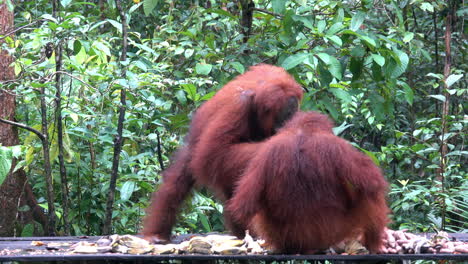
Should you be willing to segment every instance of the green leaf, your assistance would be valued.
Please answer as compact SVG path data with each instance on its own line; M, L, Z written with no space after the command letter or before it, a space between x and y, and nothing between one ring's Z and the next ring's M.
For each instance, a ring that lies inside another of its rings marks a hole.
M243 73L245 72L245 68L244 65L239 62L234 62L230 63L234 69L238 72L242 74Z
M333 128L333 131L334 135L338 136L348 128L354 126L353 124L347 124L347 123L345 120L340 126L336 127Z
M399 26L402 31L403 29L404 21L402 11L402 9L397 6L395 2L395 1L392 0L392 6L394 7L394 11L398 20L398 26Z
M408 211L410 207L409 203L405 202L403 203L402 204L402 208L404 211Z
M202 97L200 99L201 101L205 101L210 99L214 96L216 92L214 91L211 92L206 94Z
M400 62L394 70L392 74L392 78L396 78L398 77L405 72L409 63L409 58L407 54L406 53L399 50L398 50L393 51L397 54L400 60Z
M446 157L447 156L468 156L468 151L463 151L458 150L454 151L447 153Z
M406 71L409 62L409 58L407 54L399 50L395 50L391 52L392 54L392 58L388 57L388 63L386 63L384 70L386 77L392 79L396 79Z
M115 20L109 19L106 20L117 29L120 34L122 34L122 24L119 22Z
M333 79L333 77L327 68L325 68L325 63L318 63L317 70L318 68L319 75L320 85L325 86L329 85Z
M407 43L411 41L414 37L414 33L412 32L405 32L403 39L403 42Z
M463 77L463 74L453 74L449 76L445 81L445 83L448 89L450 87L462 77Z
M361 46L357 46L352 49L350 54L352 55L350 56L357 57L362 57L364 56L366 52L364 48Z
M372 54L372 56L371 54L372 58L378 65L383 66L385 63L385 58L382 56L378 54Z
M446 97L443 95L429 95L429 97L431 97L443 102L447 101L446 100Z
M26 166L30 165L34 159L35 150L34 147L29 147L27 150L25 157L25 160Z
M178 90L175 95L178 100L182 105L186 105L187 101L185 94L183 90Z
M211 71L213 66L211 64L201 63L197 63L195 69L198 74L203 75L208 75Z
M339 46L342 46L342 42L341 38L335 35L333 36L327 36L327 38L335 44Z
M294 12L290 11L286 12L282 20L282 23L284 30L283 34L280 35L280 39L282 35L283 36L287 39L288 39L288 43L290 41L289 39L293 37L293 26L295 25L295 21L293 20Z
M82 47L82 45L80 41L79 40L75 40L73 43L73 54L75 55L79 53Z
M310 16L301 16L295 15L292 17L294 21L298 21L303 23L307 28L314 30L315 28L313 21Z
M65 7L67 7L71 2L71 0L62 0L60 1L62 6Z
M184 53L185 58L188 58L192 56L194 52L194 50L192 49L186 49Z
M345 35L352 35L360 37L361 35L351 30L343 30L341 33Z
M52 15L48 14L45 14L41 16L42 18L48 20L52 21L56 24L58 24L58 22Z
M432 60L431 56L427 50L422 49L420 50L422 55L423 55L427 62L431 62Z
M213 50L217 49L216 48L216 44L215 40L216 36L214 34L210 33L208 33L205 37L205 42L208 47Z
M352 79L353 81L358 80L362 73L363 67L363 59L359 58L352 57L350 61L350 65L349 68L351 72L353 75Z
M72 147L72 143L70 139L69 134L67 131L66 127L64 125L63 130L63 134L64 132L63 139L63 144L64 152L64 156L67 162L72 162L72 158L74 155L74 153Z
M369 95L370 104L372 111L372 112L374 115L378 120L383 120L381 119L385 118L385 111L386 111L384 107L385 107L386 100L379 94L375 92L374 92Z
M211 232L211 227L208 220L207 216L202 212L199 214L200 220L205 230L205 232Z
M443 79L443 75L441 74L432 73L428 73L426 76L435 78L441 80Z
M352 18L350 28L353 31L357 31L362 24L366 16L366 13L362 11L358 11Z
M336 88L330 88L330 91L338 98L343 102L346 103L350 103L352 102L352 98L350 94L346 91L342 89Z
M332 75L334 77L338 79L339 80L341 80L342 76L342 71L340 62L334 57L326 53L318 53L317 56L328 66L328 70Z
M328 65L329 64L331 60L331 56L329 54L325 53L319 53L315 55L317 55L317 57L318 57L326 64Z
M137 61L132 62L133 65L145 72L148 70L147 65L142 61L139 60Z
M324 20L319 20L317 23L317 29L318 33L322 33L324 30L326 26L326 21Z
M106 23L108 23L108 22L106 19L105 21L101 21L94 24L90 27L88 31L91 31Z
M340 115L335 106L332 102L331 103L330 97L326 96L328 97L323 97L323 98L317 101L317 105L321 105L325 106L326 110L327 110L329 115L334 119L338 119Z
M13 158L18 158L24 154L21 149L21 146L19 145L15 146L13 146L7 147L11 150Z
M10 148L6 147L0 146L0 185L3 183L7 176L11 168L13 155L12 156L12 151Z
M285 7L286 1L282 0L273 0L272 3L272 7L274 12L279 14L283 14L285 11Z
M23 229L21 233L21 237L32 237L34 234L34 225L31 223L27 224L26 224Z
M159 136L155 133L151 133L148 135L148 139L154 141L156 141L158 137ZM180 89L179 91L181 91Z
M336 13L335 18L334 16L333 22L342 22L344 19L344 10L343 8L339 8Z
M58 137L54 136L51 141L50 153L49 158L51 162L55 161L58 157L59 154L58 143L56 139Z
M135 189L135 182L133 181L128 181L124 183L120 191L120 198L123 202L124 201L128 200L131 196Z
M174 50L174 54L177 55L182 54L184 52L184 48L182 47L178 47Z
M398 139L399 139L405 135L405 133L400 131L396 131L395 133L395 137Z
M341 80L342 76L342 70L340 62L334 57L331 57L331 61L329 65L328 69L333 76L339 80Z
M159 1L160 0L143 0L143 4L144 12L146 16L149 16L154 9L157 5Z
M366 45L370 48L375 48L377 44L376 44L375 40L369 37L365 36L359 35L359 38L364 41Z
M343 29L344 26L343 25L341 22L339 22L334 24L327 30L326 35L330 36L334 35L342 29Z
M434 6L430 3L426 2L422 2L420 8L424 11L428 11L432 13L433 11L434 13Z
M217 9L212 8L208 9L207 8L206 12L216 13L217 14L227 17L231 20L237 20L237 17L233 15L229 12L225 10L221 9Z
M130 7L129 10L129 14L131 14L137 10L143 3L145 1L141 2Z
M412 105L414 100L414 93L410 86L405 82L401 82L401 84L404 90L405 94L405 98L408 103L408 104Z
M181 84L181 85L186 93L187 93L187 98L191 99L192 101L196 101L197 93L197 87L193 84Z
M283 61L281 65L281 66L287 70L291 69L304 62L310 55L309 53L299 53L290 56Z

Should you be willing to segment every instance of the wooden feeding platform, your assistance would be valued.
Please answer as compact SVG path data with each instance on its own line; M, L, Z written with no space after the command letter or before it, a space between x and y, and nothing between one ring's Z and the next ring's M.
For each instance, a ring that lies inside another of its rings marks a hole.
M281 255L259 254L222 255L208 254L133 254L111 253L95 253L87 254L75 253L70 249L70 245L75 245L80 242L85 243L93 243L103 237L83 237L72 236L68 237L0 237L0 263L19 262L41 262L54 263L58 262L75 263L240 263L261 263L282 262L294 260L299 260L311 262L330 261L336 261L350 263L381 263L394 262L401 263L408 260L445 260L458 263L468 263L468 254L442 254L438 253L424 254L390 254L336 255ZM468 234L449 234L451 238L461 241L468 242ZM189 239L188 235L175 238L179 242Z

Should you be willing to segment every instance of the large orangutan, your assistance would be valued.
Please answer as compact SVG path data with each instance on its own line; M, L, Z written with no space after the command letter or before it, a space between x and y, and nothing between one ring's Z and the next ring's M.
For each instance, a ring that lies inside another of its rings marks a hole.
M227 84L210 99L199 108L194 115L184 144L176 153L169 168L163 172L163 182L159 188L153 195L151 204L147 210L147 216L144 220L144 226L142 232L145 238L153 242L163 242L170 239L171 230L175 222L178 209L185 198L195 184L207 187L214 191L220 199L225 200L231 198L235 184L249 160L255 152L254 142L258 142L267 138L274 134L277 129L296 112L303 93L301 87L283 68L262 64L253 67ZM247 226L233 224L229 216L225 215L226 224L231 231L238 236L242 236Z
M389 211L385 201L387 184L380 170L369 157L352 147L349 143L333 134L332 129L333 125L326 116L312 112L298 112L279 132L263 143L258 144L257 153L246 168L237 185L234 196L229 201L226 210L240 226L247 226L266 241L276 251L287 253L311 253L317 250L326 249L346 239L353 239L361 235L365 246L372 252L376 253L382 244L381 236L388 221L387 215Z

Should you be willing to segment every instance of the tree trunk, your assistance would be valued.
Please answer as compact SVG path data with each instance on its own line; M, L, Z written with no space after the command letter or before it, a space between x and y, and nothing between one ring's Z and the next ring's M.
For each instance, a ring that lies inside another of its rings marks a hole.
M446 18L445 29L445 50L444 73L444 86L441 92L445 96L445 100L442 105L442 111L441 115L442 127L440 150L441 158L440 167L438 171L437 180L441 182L441 187L443 195L446 192L445 187L445 177L447 158L448 149L447 145L447 141L444 136L449 132L448 129L447 119L449 114L450 102L450 93L447 92L449 88L446 83L446 81L450 75L451 71L452 58L451 53L451 45L452 23L455 12L456 4L454 0L448 2L449 10ZM441 197L442 217L441 221L442 225L440 229L445 230L446 214L446 206L445 199Z
M241 31L244 36L243 37L243 43L247 43L250 36L251 35L253 18L253 10L255 6L254 2L251 0L242 0L240 1L241 9L241 18L240 23L241 27Z
M24 171L20 169L13 173L13 170L17 163L13 161L11 170L6 179L0 187L0 236L17 236L21 234L18 228L36 221L44 226L46 223L46 219L42 210L38 205ZM0 88L0 118L14 121L16 104L15 99L15 94L11 91L6 90L5 86L1 84L8 80L13 80L15 76L13 67L10 66L14 59L5 51L0 50ZM0 123L0 144L4 146L11 146L19 144L18 133L17 128L8 124ZM4 2L0 4L0 35L4 35L12 31L14 27L13 20L13 11L8 9ZM31 210L21 211L17 209L27 205ZM35 230L34 235L42 234L41 230ZM4 40L0 40L1 45Z
M106 207L105 219L103 227L103 234L110 234L112 230L112 217L113 207L115 196L115 192L118 175L119 159L124 139L123 138L123 124L125 120L126 102L126 91L125 87L121 87L120 100L121 104L119 107L119 116L118 121L117 134L114 140L114 152L112 168L110 181L109 192ZM128 35L127 30L128 29L127 24L126 16L120 0L116 0L116 5L119 12L122 23L122 51L120 61L126 61L127 57L127 48L128 44L127 39ZM126 68L122 66L122 78L126 79Z

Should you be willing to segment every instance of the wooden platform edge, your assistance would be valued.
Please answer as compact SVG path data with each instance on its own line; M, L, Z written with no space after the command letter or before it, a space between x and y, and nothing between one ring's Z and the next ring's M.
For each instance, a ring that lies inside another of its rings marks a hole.
M84 261L88 260L99 261L111 261L115 260L120 261L157 261L180 260L197 260L201 261L216 260L249 260L272 261L301 260L330 260L353 261L367 261L390 260L445 260L468 261L468 254L388 254L366 255L198 255L194 254L180 255L141 255L123 254L109 253L107 254L62 254L28 255L22 255L0 256L0 262L17 261L23 262L34 261Z
M93 254L76 254L68 252L54 251L44 251L40 253L34 250L46 250L45 246L36 247L31 245L31 241L54 242L64 242L75 243L79 241L93 242L102 237L96 236L69 236L67 237L0 237L0 252L4 249L8 250L21 249L21 252L15 252L11 254L0 255L0 262L10 262L14 261L21 262L52 261L50 262L63 261L139 261L145 262L178 260L185 261L233 260L270 261L304 260L319 261L319 260L342 261L390 261L413 260L441 260L468 261L468 254L386 254L364 255L204 255L194 254L172 255L156 255L144 254L140 255L132 254L107 253ZM467 241L468 234L464 233L454 234L452 232L451 236L461 241Z

